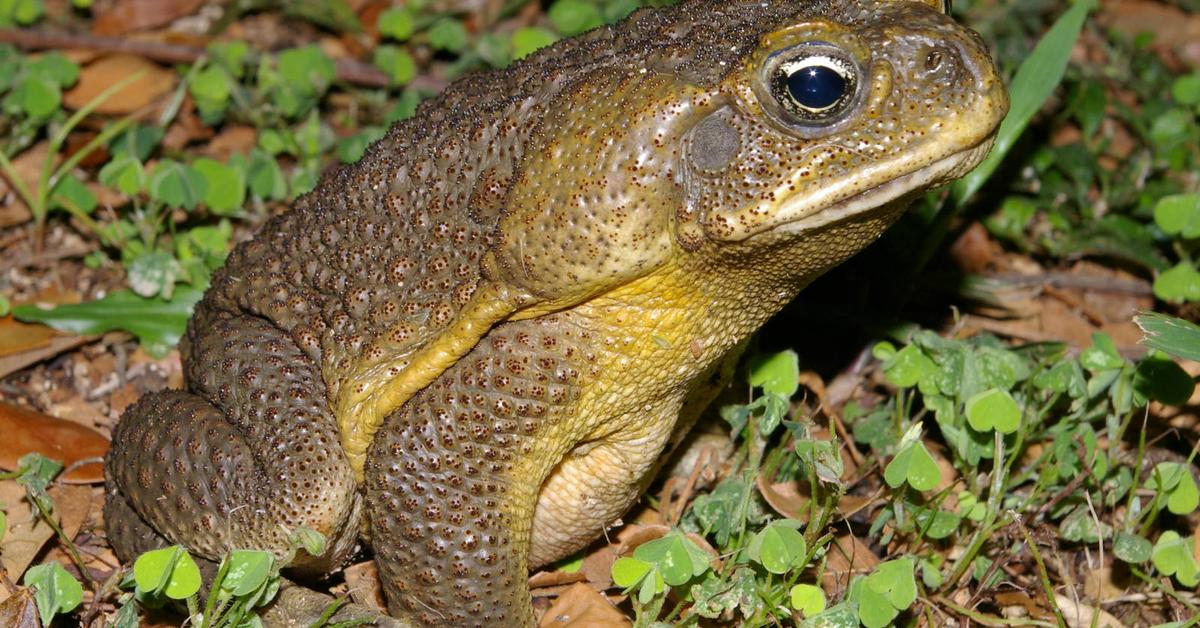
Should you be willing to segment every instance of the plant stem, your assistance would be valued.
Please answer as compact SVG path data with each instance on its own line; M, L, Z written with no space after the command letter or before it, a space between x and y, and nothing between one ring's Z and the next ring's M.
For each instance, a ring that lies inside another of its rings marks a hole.
M210 626L213 619L213 614L214 608L220 589L222 583L227 574L230 562L227 556L220 564L216 575L213 581L205 606L202 628Z
M1138 534L1143 537L1147 536L1157 517L1160 509L1159 504L1165 492L1165 480L1157 466L1151 471L1156 480L1157 488L1151 501L1145 512L1146 516L1139 529ZM1137 485L1135 484L1130 488L1131 492L1136 491Z
M745 536L749 503L753 489L753 484L750 479L754 472L748 470L742 474L745 488L738 510L738 520L739 522L737 540L735 545L738 549L739 554L745 547L744 540ZM732 570L733 561L729 561L726 563Z
M97 584L86 567L85 563L71 539L67 536L53 516L52 512L43 505L42 500L30 496L29 501L35 504L44 521L50 526L62 543L68 554L79 570L82 577L92 589L96 589Z
M939 597L935 599L938 604L970 619L977 623L988 626L1036 626L1053 628L1055 624L1029 618L1011 619L992 616L961 606L943 597Z
M1066 626L1067 623L1057 603L1050 578L1040 551L1028 531L1018 517L1015 521L1022 534L1026 544L1030 549L1036 563L1041 584L1049 605L1060 626Z
M107 88L70 116L58 130L51 136L41 170L36 190L31 196L31 202L27 203L34 218L34 249L40 251L44 244L43 238L45 221L49 208L50 194L62 176L72 169L98 147L134 120L131 114L99 134L57 168L53 165L71 131L88 115L119 91L144 75L145 69L129 75Z
M1004 457L1003 436L998 432L994 432L994 450L993 471L985 518L973 537L966 552L959 558L951 575L943 585L942 590L946 591L955 586L969 567L987 539L1000 526L995 526L999 513L1005 483L1004 479L1007 468L1004 463Z
M0 150L0 170L2 170L5 176L10 182L13 188L24 203L32 210L34 199L31 191L26 184L20 177L8 157Z
M131 115L122 118L103 130L72 155L54 171L49 180L49 190L53 190L62 177L103 144L108 142L112 138L123 131L131 125L135 118Z
M1169 596L1182 605L1195 615L1200 615L1200 609L1190 603L1176 592L1170 588L1164 586L1135 567L1130 564L1131 573L1152 587Z

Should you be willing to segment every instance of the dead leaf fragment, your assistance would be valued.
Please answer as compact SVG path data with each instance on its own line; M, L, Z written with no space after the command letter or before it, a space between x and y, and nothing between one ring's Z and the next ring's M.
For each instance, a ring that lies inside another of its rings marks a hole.
M14 581L19 580L29 566L41 552L43 547L56 533L34 508L27 498L25 488L13 480L0 481L0 502L7 514L9 527L0 542L0 560L9 577ZM72 539L79 533L90 512L92 491L91 487L58 485L50 488L47 492L53 503L53 515L66 537ZM0 625L9 625L1 621Z
M166 25L177 19L190 15L203 5L206 0L118 0L112 3L96 4L104 9L95 10L92 30L95 35L110 36L120 35L134 31L147 30Z
M1135 36L1142 33L1154 33L1156 44L1176 49L1193 63L1200 62L1200 58L1194 58L1190 54L1189 46L1200 40L1200 14L1189 13L1175 6L1148 0L1108 0L1097 14L1097 19L1103 27L1115 29L1129 36Z
M78 346L88 341L89 337L85 336L63 335L53 336L46 344L13 353L0 352L0 377L4 377L12 373L22 370L28 366ZM4 332L0 329L0 337Z
M52 339L61 334L52 328L44 325L23 323L16 320L11 315L0 318L0 357L32 351L49 345Z
M1125 588L1119 585L1114 578L1113 568L1108 566L1097 568L1091 568L1084 571L1083 578L1084 590L1087 596L1093 600L1105 601L1119 597L1126 593Z
M807 522L811 513L811 501L808 484L794 480L769 484L764 477L760 476L755 482L763 498L775 511L785 517ZM876 498L872 496L843 495L839 498L837 512L840 517L849 517L870 505Z
M555 602L542 618L538 628L585 628L628 628L631 624L620 611L615 608L606 598L591 587L582 583L577 583L568 588Z
M256 145L257 137L257 132L254 127L242 125L227 125L224 129L214 137L201 151L207 155L222 162L227 161L232 155L248 153Z
M91 508L92 488L84 486L56 485L49 488L47 492L53 501L55 515L58 519L60 527L67 538L73 539L79 532L86 521Z
M25 587L20 589L0 604L0 625L9 626L13 628L39 628L39 616L32 588Z
M137 73L141 75L98 105L95 111L104 114L125 114L137 111L172 90L177 79L175 74L140 56L119 53L103 57L83 68L78 83L63 95L63 102L69 109L78 110L94 100L99 95L114 84Z
M68 466L84 459L102 457L109 448L109 441L98 432L81 425L5 402L0 402L0 432L6 435L0 442L0 468L11 471L18 469L18 460L27 453L37 451ZM63 481L71 483L95 483L103 480L103 465L95 462L76 467L62 477Z
M626 526L620 530L616 539L621 543L616 549L617 555L622 556L629 555L639 546L646 542L660 538L669 533L672 528L663 524L654 524L644 525L635 523Z
M866 574L873 570L880 562L879 558L870 547L856 536L848 532L844 532L835 538L828 554L827 567L822 584L823 589L830 594L839 593L847 587L853 575Z
M0 542L0 559L10 578L17 580L41 550L43 546L54 534L53 529L36 514L25 497L25 489L14 480L0 481L0 503L6 512L8 520L8 529Z
M1083 603L1077 603L1069 597L1056 593L1055 600L1069 628L1125 628L1123 624L1114 616L1105 611Z
M581 571L570 573L559 570L543 570L535 573L529 578L528 583L530 589L534 589L554 587L586 581L588 577Z
M580 571L594 588L602 590L612 587L611 568L618 556L613 545L605 545L594 550L585 556Z
M31 191L36 189L47 156L48 144L45 140L27 149L11 159L12 169L26 189ZM15 219L22 215L30 215L27 205L21 200L7 174L0 174L4 181L2 185L3 193L0 197L0 203L4 203L5 207L4 214L10 219ZM53 160L52 168L57 166L59 160L56 156Z
M23 203L9 202L7 199L12 191L6 179L0 178L0 229L12 226L26 223L32 218L32 214Z
M207 139L215 135L212 127L204 123L197 114L194 100L189 94L184 99L174 121L167 129L161 143L166 150L182 150L189 144L197 140Z
M993 264L993 260L1002 254L1002 248L990 235L980 222L974 222L966 229L952 245L950 249L950 255L957 265L963 272L971 274L981 273Z
M1042 618L1051 616L1048 610L1039 605L1036 599L1022 591L997 591L993 594L996 605L1010 612L1005 616L1025 616Z
M352 600L356 603L371 607L382 612L386 612L386 606L384 602L377 566L373 560L369 560L347 567L344 571L345 580Z

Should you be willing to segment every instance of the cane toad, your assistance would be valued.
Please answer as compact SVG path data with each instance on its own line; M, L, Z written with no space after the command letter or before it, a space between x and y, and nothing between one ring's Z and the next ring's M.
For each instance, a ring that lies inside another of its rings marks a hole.
M943 14L943 0L692 0L669 8L639 11L624 21L554 45L504 70L465 77L396 126L355 165L340 169L233 252L195 312L181 349L188 390L150 394L126 412L114 434L106 512L110 540L122 558L165 543L182 543L201 556L217 558L233 547L256 547L284 555L291 532L303 525L327 536L327 551L293 559L294 571L323 574L343 566L367 528L392 615L418 625L527 625L533 622L526 571L586 546L637 499L674 436L683 433L719 389L746 338L814 278L874 241L914 197L965 173L985 155L1008 103L1002 82L978 37Z

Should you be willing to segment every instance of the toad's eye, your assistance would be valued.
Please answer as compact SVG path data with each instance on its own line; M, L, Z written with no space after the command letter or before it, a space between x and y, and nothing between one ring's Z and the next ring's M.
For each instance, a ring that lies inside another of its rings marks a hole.
M849 83L847 72L837 63L826 57L815 57L791 64L785 64L781 69L786 76L787 93L796 104L808 111L818 113L833 107L846 96Z
M820 46L813 50L806 47L797 54L778 56L771 64L768 81L772 97L790 118L801 125L830 123L836 121L857 100L859 67L838 51L827 46Z

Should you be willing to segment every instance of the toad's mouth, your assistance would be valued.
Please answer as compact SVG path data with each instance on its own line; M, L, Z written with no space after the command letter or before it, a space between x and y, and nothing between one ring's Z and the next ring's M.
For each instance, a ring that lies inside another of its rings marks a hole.
M990 137L983 142L970 148L951 154L906 174L893 178L848 197L825 206L817 206L812 197L790 199L781 205L777 214L779 219L771 230L777 233L799 234L884 207L901 198L921 193L962 176L971 170L985 157L992 146L994 138Z

